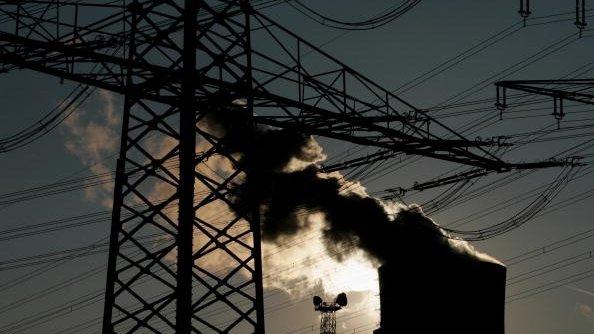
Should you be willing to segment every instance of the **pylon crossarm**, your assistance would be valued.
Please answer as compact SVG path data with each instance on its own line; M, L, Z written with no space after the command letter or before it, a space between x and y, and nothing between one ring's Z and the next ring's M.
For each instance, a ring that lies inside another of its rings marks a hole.
M462 172L438 178L424 182L417 182L412 186L407 188L398 187L384 190L395 195L384 197L387 198L392 198L413 190L420 191L471 180L483 177L498 172L496 171L480 168L472 168ZM559 167L575 167L579 166L579 162L566 159L557 160L552 158L551 160L538 162L513 164L507 165L505 170L500 171L500 173L506 173L514 171L526 170L530 169L531 170Z
M502 163L475 142L465 139L403 100L296 36L254 10L253 15L265 33L256 37L272 39L278 50L251 49L255 65L251 67L254 83L253 91L238 84L234 70L247 71L235 55L226 54L223 64L216 58L216 50L223 53L237 45L240 35L229 30L227 34L212 30L213 22L205 19L204 30L198 35L211 44L208 48L201 48L212 61L196 69L201 76L200 86L195 90L198 99L223 91L227 94L241 97L248 93L254 93L256 112L274 112L277 116L298 114L298 120L287 118L285 124L275 123L286 127L315 122L318 127L335 127L332 131L317 131L317 135L331 135L337 132L358 132L365 137L375 136L375 141L405 139L397 145L435 148L440 144L445 152L432 156L452 161L451 156L462 156L464 161L476 164L493 166ZM56 34L54 39L36 40L20 29L16 35L5 31L1 34L0 61L121 93L169 104L175 104L183 71L179 66L179 58L171 57L171 52L182 49L169 36L181 28L179 23L169 23L162 28L156 27L139 35L137 57L127 59L116 47L125 48L126 31L117 31L115 25L119 18L129 18L134 11L143 12L160 6L144 4L133 10L121 7L107 19L101 19L89 25L98 28L71 27L69 34ZM100 44L95 47L74 44L54 43L83 32L87 35L109 33L117 45ZM227 30L237 24L237 8L228 10ZM127 67L135 72L135 83L127 86L124 74ZM323 69L314 71L305 55L317 61L322 57ZM98 63L100 68L90 71L80 64ZM47 25L56 23L45 19L46 13L38 19ZM424 150L415 150L409 154L424 154ZM156 40L145 37L155 35L163 37ZM296 50L291 50L287 44L297 44ZM155 61L156 54L168 56ZM288 55L285 61L276 61L283 58L282 53ZM454 140L449 141L444 135L452 136ZM468 151L469 147L476 149L475 153Z
M594 87L594 79L563 79L561 80L521 80L501 81L494 83L498 89L506 89L520 91L536 95L548 96L553 98L577 102L590 105L594 105L594 94L592 90Z
M255 12L254 16L258 23L258 30L254 32L254 39L266 47L253 49L255 90L263 97L267 94L284 97L285 101L277 99L271 102L264 98L256 103L263 107L256 110L258 115L297 116L306 123L308 118L317 116L328 117L316 112L316 108L345 116L354 121L366 121L374 119L385 127L399 130L418 139L424 138L435 141L452 139L468 143L472 142L421 110L369 79L365 76L314 46L260 12ZM287 100L300 104L293 110L271 110L275 104L282 108ZM474 145L477 150L476 155L485 156L492 160L499 160L486 150ZM463 155L461 150L455 153Z
M272 116L258 117L260 123L286 128L291 127L299 127L304 132L334 138L344 139L348 137L353 142L381 147L391 146L408 153L424 155L439 159L481 166L498 166L500 161L483 157L467 150L468 147L491 146L493 143L478 143L473 141L437 139L433 134L426 138L418 135L420 130L415 128L409 131L418 134L414 135L398 130L388 123L402 123L402 116L397 115L379 118L361 115L358 111L351 114L333 111L332 109L319 107L319 102L314 105L292 100L263 91L263 87L253 93L257 100L256 107L261 106L268 109L273 106L294 117ZM128 88L121 82L125 79L118 75L120 71L110 68L111 75L104 75L100 73L75 73L45 65L45 58L41 56L36 59L28 59L4 53L0 54L0 60L5 62L102 88L123 94L142 95L148 100L171 104L177 99L169 95L177 91L177 79L180 73L155 65L143 63L131 63L118 57L93 53L83 50L61 46L59 48L40 42L33 42L32 44L48 52L64 52L67 58L71 55L76 55L89 62L95 57L101 60L101 64L110 64L114 67L126 67L139 68L142 73L157 73L143 76L164 84L158 93L150 90L139 90L144 86L143 82ZM204 78L204 82L213 87L223 87L223 89L235 90L241 96L244 89L236 89L233 85L211 78ZM25 39L11 36L7 34L0 34L0 39L17 40L24 44L29 44ZM316 127L307 126L303 123L316 123ZM445 153L436 154L440 146ZM395 142L395 138L404 140ZM170 93L163 96L163 91ZM335 103L327 106L336 107ZM357 131L360 135L353 135ZM403 126L397 126L406 130Z

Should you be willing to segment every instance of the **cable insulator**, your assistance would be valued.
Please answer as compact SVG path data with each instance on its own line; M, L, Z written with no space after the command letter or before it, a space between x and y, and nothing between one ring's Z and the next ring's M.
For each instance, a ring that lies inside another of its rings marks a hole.
M558 96L560 97L554 97L554 106L553 115L557 122L557 127L559 130L560 126L560 122L564 117L565 116L562 96Z
M504 87L497 86L496 93L496 101L495 105L499 113L500 120L504 119L503 118L503 111L505 111L507 107L507 105L506 88Z
M585 28L587 25L586 21L585 8L585 0L576 0L576 19L574 23L579 30L579 35L580 39L582 37L582 33Z
M530 0L520 0L520 9L518 12L523 19L523 26L526 27L526 21L532 12L530 10Z

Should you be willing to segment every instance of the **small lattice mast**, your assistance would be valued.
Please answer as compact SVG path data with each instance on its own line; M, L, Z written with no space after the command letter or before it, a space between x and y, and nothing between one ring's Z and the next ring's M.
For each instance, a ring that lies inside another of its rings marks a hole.
M315 296L313 299L315 310L321 312L320 329L320 334L336 334L336 312L341 309L347 305L347 298L345 293L340 293L333 302L324 302L321 297Z

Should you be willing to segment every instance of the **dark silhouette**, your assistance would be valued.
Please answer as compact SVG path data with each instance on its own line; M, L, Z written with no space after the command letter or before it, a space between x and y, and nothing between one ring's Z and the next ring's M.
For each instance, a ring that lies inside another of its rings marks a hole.
M504 334L504 315L506 267L495 263L445 254L423 259L402 256L400 260L386 264L379 269L381 309L381 328L375 331L374 334L443 333L470 334Z
M413 262L441 253L468 258L469 248L458 253L436 225L415 208L395 212L386 209L383 203L360 192L344 191L349 186L338 178L322 176L315 165L290 171L283 169L293 158L312 163L318 158L310 137L299 133L310 134L396 154L419 155L499 173L515 170L567 166L566 161L511 163L494 156L493 141L471 140L287 29L261 11L270 5L242 0L218 1L131 1L126 4L41 1L44 10L31 10L38 4L15 1L0 1L0 8L7 18L0 29L0 72L27 69L91 87L101 88L124 96L121 139L115 179L102 333L161 331L188 334L202 328L223 333L248 328L252 333L264 334L264 297L260 237L276 242L283 235L299 232L303 224L297 218L301 209L326 213L325 241L330 253L339 258L360 247L377 262L396 263L404 254ZM240 219L227 219L211 233L213 221L198 219L197 212L208 211L213 203L231 206L241 220L247 221L241 233L228 235ZM215 123L229 130L225 136L216 136L201 122L207 112L220 113L232 104L245 107L242 114ZM231 273L247 273L245 282L196 265L197 260L216 260L221 252L236 260ZM215 156L224 158L235 170L218 183L195 167ZM154 188L167 187L174 195L166 199L150 195ZM219 307L230 311L224 313L230 323L222 322L208 310ZM206 249L194 250L194 232L206 239ZM143 238L158 232L168 236L158 245ZM196 143L210 143L213 148L196 155ZM168 270L167 253L176 255L175 270ZM55 117L61 120L70 108L65 103ZM254 124L273 126L276 130L261 128L251 132ZM135 282L144 281L151 288L137 289ZM157 291L165 297L156 304L153 297ZM170 207L175 206L179 216L170 218ZM252 246L236 238L243 237L252 240ZM161 142L173 145L164 152ZM243 156L237 164L233 151ZM255 34L254 23L264 27ZM199 194L196 189L207 189L207 194ZM261 226L259 209L264 209ZM213 299L201 297L196 290Z
M312 147L317 145L311 138L290 130L255 128L255 134L246 133L247 126L235 125L240 118L232 110L210 119L220 130L228 149L242 155L242 160L258 166L258 177L263 179L257 192L258 200L263 206L262 226L263 238L271 242L282 242L283 236L296 234L308 225L302 213L323 212L325 216L324 240L329 254L340 260L354 250L363 249L372 260L383 264L380 268L381 327L376 334L409 333L475 333L500 334L504 333L505 266L483 258L465 242L452 240L430 219L424 215L420 207L413 206L389 213L385 203L361 193L349 190L349 183L339 178L322 175L314 162L319 158ZM301 160L307 166L300 170L286 171L291 159ZM255 137L255 150L249 151L242 138ZM236 191L246 191L243 184ZM225 114L230 117L223 120Z

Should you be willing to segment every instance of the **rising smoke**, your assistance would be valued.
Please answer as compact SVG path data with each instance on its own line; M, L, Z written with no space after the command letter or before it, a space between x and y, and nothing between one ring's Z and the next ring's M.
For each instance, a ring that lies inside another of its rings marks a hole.
M105 156L115 154L119 143L118 136L120 125L120 120L116 112L116 103L114 95L106 91L100 90L97 97L101 103L99 110L91 110L79 109L64 120L62 127L62 131L66 138L64 143L65 149L96 175L108 175L112 167L105 163ZM100 203L106 207L111 208L112 200L113 186L111 182L103 182L97 187L85 187L84 192L86 198ZM61 103L66 105L68 100Z
M475 251L471 246L462 241L451 240L432 220L425 216L419 206L403 206L385 202L369 196L360 184L346 180L338 173L322 174L317 163L325 159L321 146L311 137L290 129L277 129L259 126L251 126L240 107L225 111L211 114L205 118L211 128L216 128L227 150L241 156L241 160L256 172L251 176L258 185L257 191L248 191L249 180L236 188L236 192L255 196L262 207L262 236L264 241L281 244L285 238L293 236L310 227L308 216L312 214L322 214L324 223L322 231L324 244L328 254L340 261L357 251L362 250L374 262L378 264L393 260L420 260L426 257L455 256L470 258L480 257L484 260L497 261ZM242 202L247 196L239 196L235 199L237 207L247 207L247 203Z

